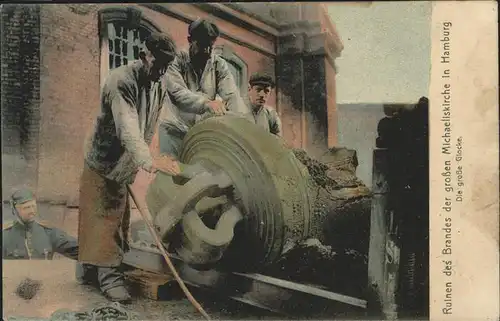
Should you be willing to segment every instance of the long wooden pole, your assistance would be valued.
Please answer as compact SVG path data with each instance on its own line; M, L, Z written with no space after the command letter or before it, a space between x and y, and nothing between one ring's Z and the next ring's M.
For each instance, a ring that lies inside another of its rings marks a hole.
M158 236L150 219L151 216L146 206L141 206L141 205L136 196L130 185L129 184L128 190L132 198L145 222L159 249L169 268L186 296L191 303L196 309L199 312L204 316L206 320L211 320L209 316L202 307L193 296L179 275L162 244L160 237Z

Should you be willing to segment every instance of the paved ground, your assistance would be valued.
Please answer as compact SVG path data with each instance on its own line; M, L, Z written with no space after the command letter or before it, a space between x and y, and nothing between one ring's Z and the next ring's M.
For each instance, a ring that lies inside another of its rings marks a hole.
M108 302L93 288L77 284L74 275L75 262L65 259L50 261L3 261L3 318L15 316L20 317L29 317L48 318L57 310L64 309L74 311L89 311L93 308ZM134 303L127 308L135 313L141 320L199 320L204 319L191 305L187 299L175 298L168 301L154 301L143 299L136 299ZM197 296L197 298L204 307L209 315L214 319L275 319L279 316L246 307L222 301L215 302L207 297ZM43 281L41 289L35 297L28 301L17 296L15 292L17 285L26 278Z

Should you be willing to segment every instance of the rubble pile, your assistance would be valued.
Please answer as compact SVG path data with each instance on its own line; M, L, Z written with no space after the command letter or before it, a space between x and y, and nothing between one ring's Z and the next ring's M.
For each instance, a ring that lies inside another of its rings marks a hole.
M317 185L330 190L340 189L350 187L357 187L364 184L355 174L358 163L356 152L350 149L339 147L333 147L318 159L313 158L305 151L301 149L293 149L293 153L298 160L308 168L309 174Z
M344 148L333 148L319 159L313 158L303 150L295 149L293 151L298 160L306 166L312 179L312 183L309 191L314 201L313 211L310 221L309 238L297 243L288 243L282 257L276 262L268 267L263 273L287 280L315 285L353 296L361 296L366 286L370 222L371 192L356 176L355 171L358 164L355 151ZM346 275L354 276L346 279Z
M310 157L304 150L300 149L294 149L293 152L295 156L301 163L307 167L309 174L315 183L316 184L324 188L338 188L339 184L334 180L326 175L325 176L325 172L330 168L327 165L322 163L315 159Z
M300 283L309 284L336 291L347 295L356 296L361 296L366 286L367 262L367 255L351 249L342 249L334 250L332 246L327 246L323 244L317 239L308 239L299 243L287 252L274 264L263 273L283 279ZM345 275L354 276L349 278Z
M355 151L344 148L332 148L322 156L320 160L313 158L304 151L299 149L294 150L297 159L306 166L313 181L309 192L314 200L313 212L310 224L310 237L318 238L320 242L333 246L338 249L351 248L366 254L368 249L369 222L371 202L371 192L356 176L355 171L358 163Z

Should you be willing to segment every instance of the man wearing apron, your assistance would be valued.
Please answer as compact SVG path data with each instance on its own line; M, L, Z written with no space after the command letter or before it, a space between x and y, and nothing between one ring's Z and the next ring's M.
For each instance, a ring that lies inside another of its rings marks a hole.
M124 252L128 250L127 240L130 218L130 207L127 186L133 183L139 169L151 172L159 170L176 174L178 170L173 163L158 155L151 155L149 145L157 128L157 124L166 96L166 87L163 75L175 56L176 48L172 39L165 34L153 33L145 42L145 48L140 54L140 59L112 70L106 79L102 90L101 111L90 140L89 149L85 154L84 167L80 182L79 221L79 262L84 264L86 274L95 274L100 290L109 300L125 303L132 299L124 285L124 275L120 268Z

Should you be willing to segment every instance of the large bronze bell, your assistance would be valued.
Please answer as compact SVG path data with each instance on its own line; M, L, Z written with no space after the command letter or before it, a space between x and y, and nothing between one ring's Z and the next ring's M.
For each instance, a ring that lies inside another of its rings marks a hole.
M199 164L205 169L186 182L175 182L170 176L159 174L150 186L147 193L147 203L157 229L165 241L171 243L178 255L193 265L215 263L222 258L226 261L237 262L241 267L254 268L267 265L280 257L287 242L301 240L308 236L313 203L309 190L311 180L306 168L297 159L281 138L271 134L244 118L233 115L226 115L206 119L193 126L184 139L180 159L184 164Z

